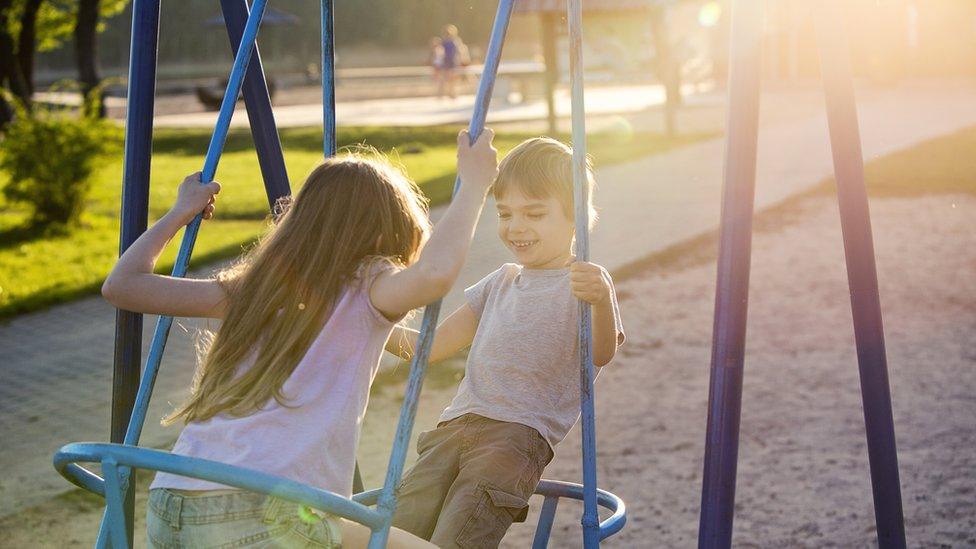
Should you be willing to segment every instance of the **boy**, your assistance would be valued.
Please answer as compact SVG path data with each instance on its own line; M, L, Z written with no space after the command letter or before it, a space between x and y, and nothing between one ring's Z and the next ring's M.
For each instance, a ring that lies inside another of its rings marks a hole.
M502 160L493 190L499 219L498 234L518 262L506 264L465 291L466 302L437 328L429 362L441 360L471 344L464 378L451 404L443 411L436 429L421 434L417 441L418 461L402 480L393 524L444 548L496 547L513 521L524 521L530 498L555 448L578 419L580 399L577 339L578 299L592 304L593 334L593 361L597 367L609 363L624 338L612 282L605 269L592 263L574 262L574 242L572 152L566 145L548 138L534 138L521 143ZM386 346L387 350L409 360L417 332L398 327ZM586 183L592 187L592 173Z

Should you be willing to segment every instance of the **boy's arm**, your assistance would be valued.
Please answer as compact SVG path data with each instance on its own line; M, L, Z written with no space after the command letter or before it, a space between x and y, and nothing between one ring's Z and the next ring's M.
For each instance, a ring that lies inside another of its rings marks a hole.
M570 277L571 289L575 297L591 304L592 308L592 323L593 361L595 366L602 367L612 360L618 346L621 342L621 335L618 331L613 304L614 298L613 294L614 290L608 273L600 266L585 262L577 262L572 264Z
M617 331L611 298L609 298L603 302L592 306L592 322L593 356L594 366L601 367L612 361L617 349L619 335Z
M435 363L450 357L462 349L470 345L478 327L478 318L468 304L464 304L451 314L437 327L428 362ZM386 350L404 360L412 360L414 352L414 346L419 335L418 331L397 325L386 345Z

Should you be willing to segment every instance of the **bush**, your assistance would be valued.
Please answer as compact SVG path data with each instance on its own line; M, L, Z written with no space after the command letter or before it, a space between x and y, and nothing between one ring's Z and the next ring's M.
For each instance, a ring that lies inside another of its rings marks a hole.
M15 104L16 118L5 129L0 141L0 170L7 172L9 180L2 192L9 201L25 203L32 207L32 224L41 227L56 225L70 226L76 224L84 208L86 198L91 186L91 175L97 160L116 146L118 130L106 121L56 109L44 109L38 105L30 112L22 105Z

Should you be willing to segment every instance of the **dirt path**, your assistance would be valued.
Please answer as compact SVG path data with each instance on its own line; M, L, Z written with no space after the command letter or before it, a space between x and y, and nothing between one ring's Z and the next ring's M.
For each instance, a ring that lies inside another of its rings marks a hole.
M846 278L837 211L832 198L813 197L775 215L763 215L755 238L734 541L735 547L827 546L848 547L876 544ZM976 396L976 353L971 346L976 322L976 198L969 196L931 196L922 198L873 200L872 207L909 545L916 546L976 545ZM630 518L627 527L606 547L686 547L696 544L715 274L712 244L705 242L636 272L618 284L629 342L599 381L597 397L600 483L626 500ZM0 521L8 547L90 547L100 514L99 500L74 492ZM374 392L361 452L368 485L378 484L386 461L398 403L399 383ZM450 397L459 363L442 367L426 386L417 429L432 423L441 402ZM578 430L574 430L560 448L545 477L576 481L580 478ZM579 505L562 503L549 547L579 547ZM541 501L534 501L528 524L515 526L503 542L506 548L528 547Z

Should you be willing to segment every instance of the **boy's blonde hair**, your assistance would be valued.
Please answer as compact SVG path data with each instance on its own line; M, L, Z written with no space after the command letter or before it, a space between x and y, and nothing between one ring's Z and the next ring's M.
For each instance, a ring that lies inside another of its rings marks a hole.
M573 220L575 216L574 209L573 150L565 144L549 137L536 137L524 141L511 150L499 164L499 172L492 189L493 195L497 200L514 188L531 198L545 199L553 196L559 201L567 218ZM591 229L598 218L592 200L594 183L592 163L588 156L586 163L587 167L586 183L588 192L589 225Z
M414 182L379 155L353 154L330 158L313 170L291 204L281 212L275 224L239 262L216 277L227 293L226 313L220 329L213 338L197 370L190 398L164 420L164 425L179 420L201 422L221 413L237 417L249 415L265 406L272 398L287 406L288 397L281 389L327 321L345 288L376 260L404 266L413 262L431 229L425 201ZM246 371L238 370L244 361L253 361Z

